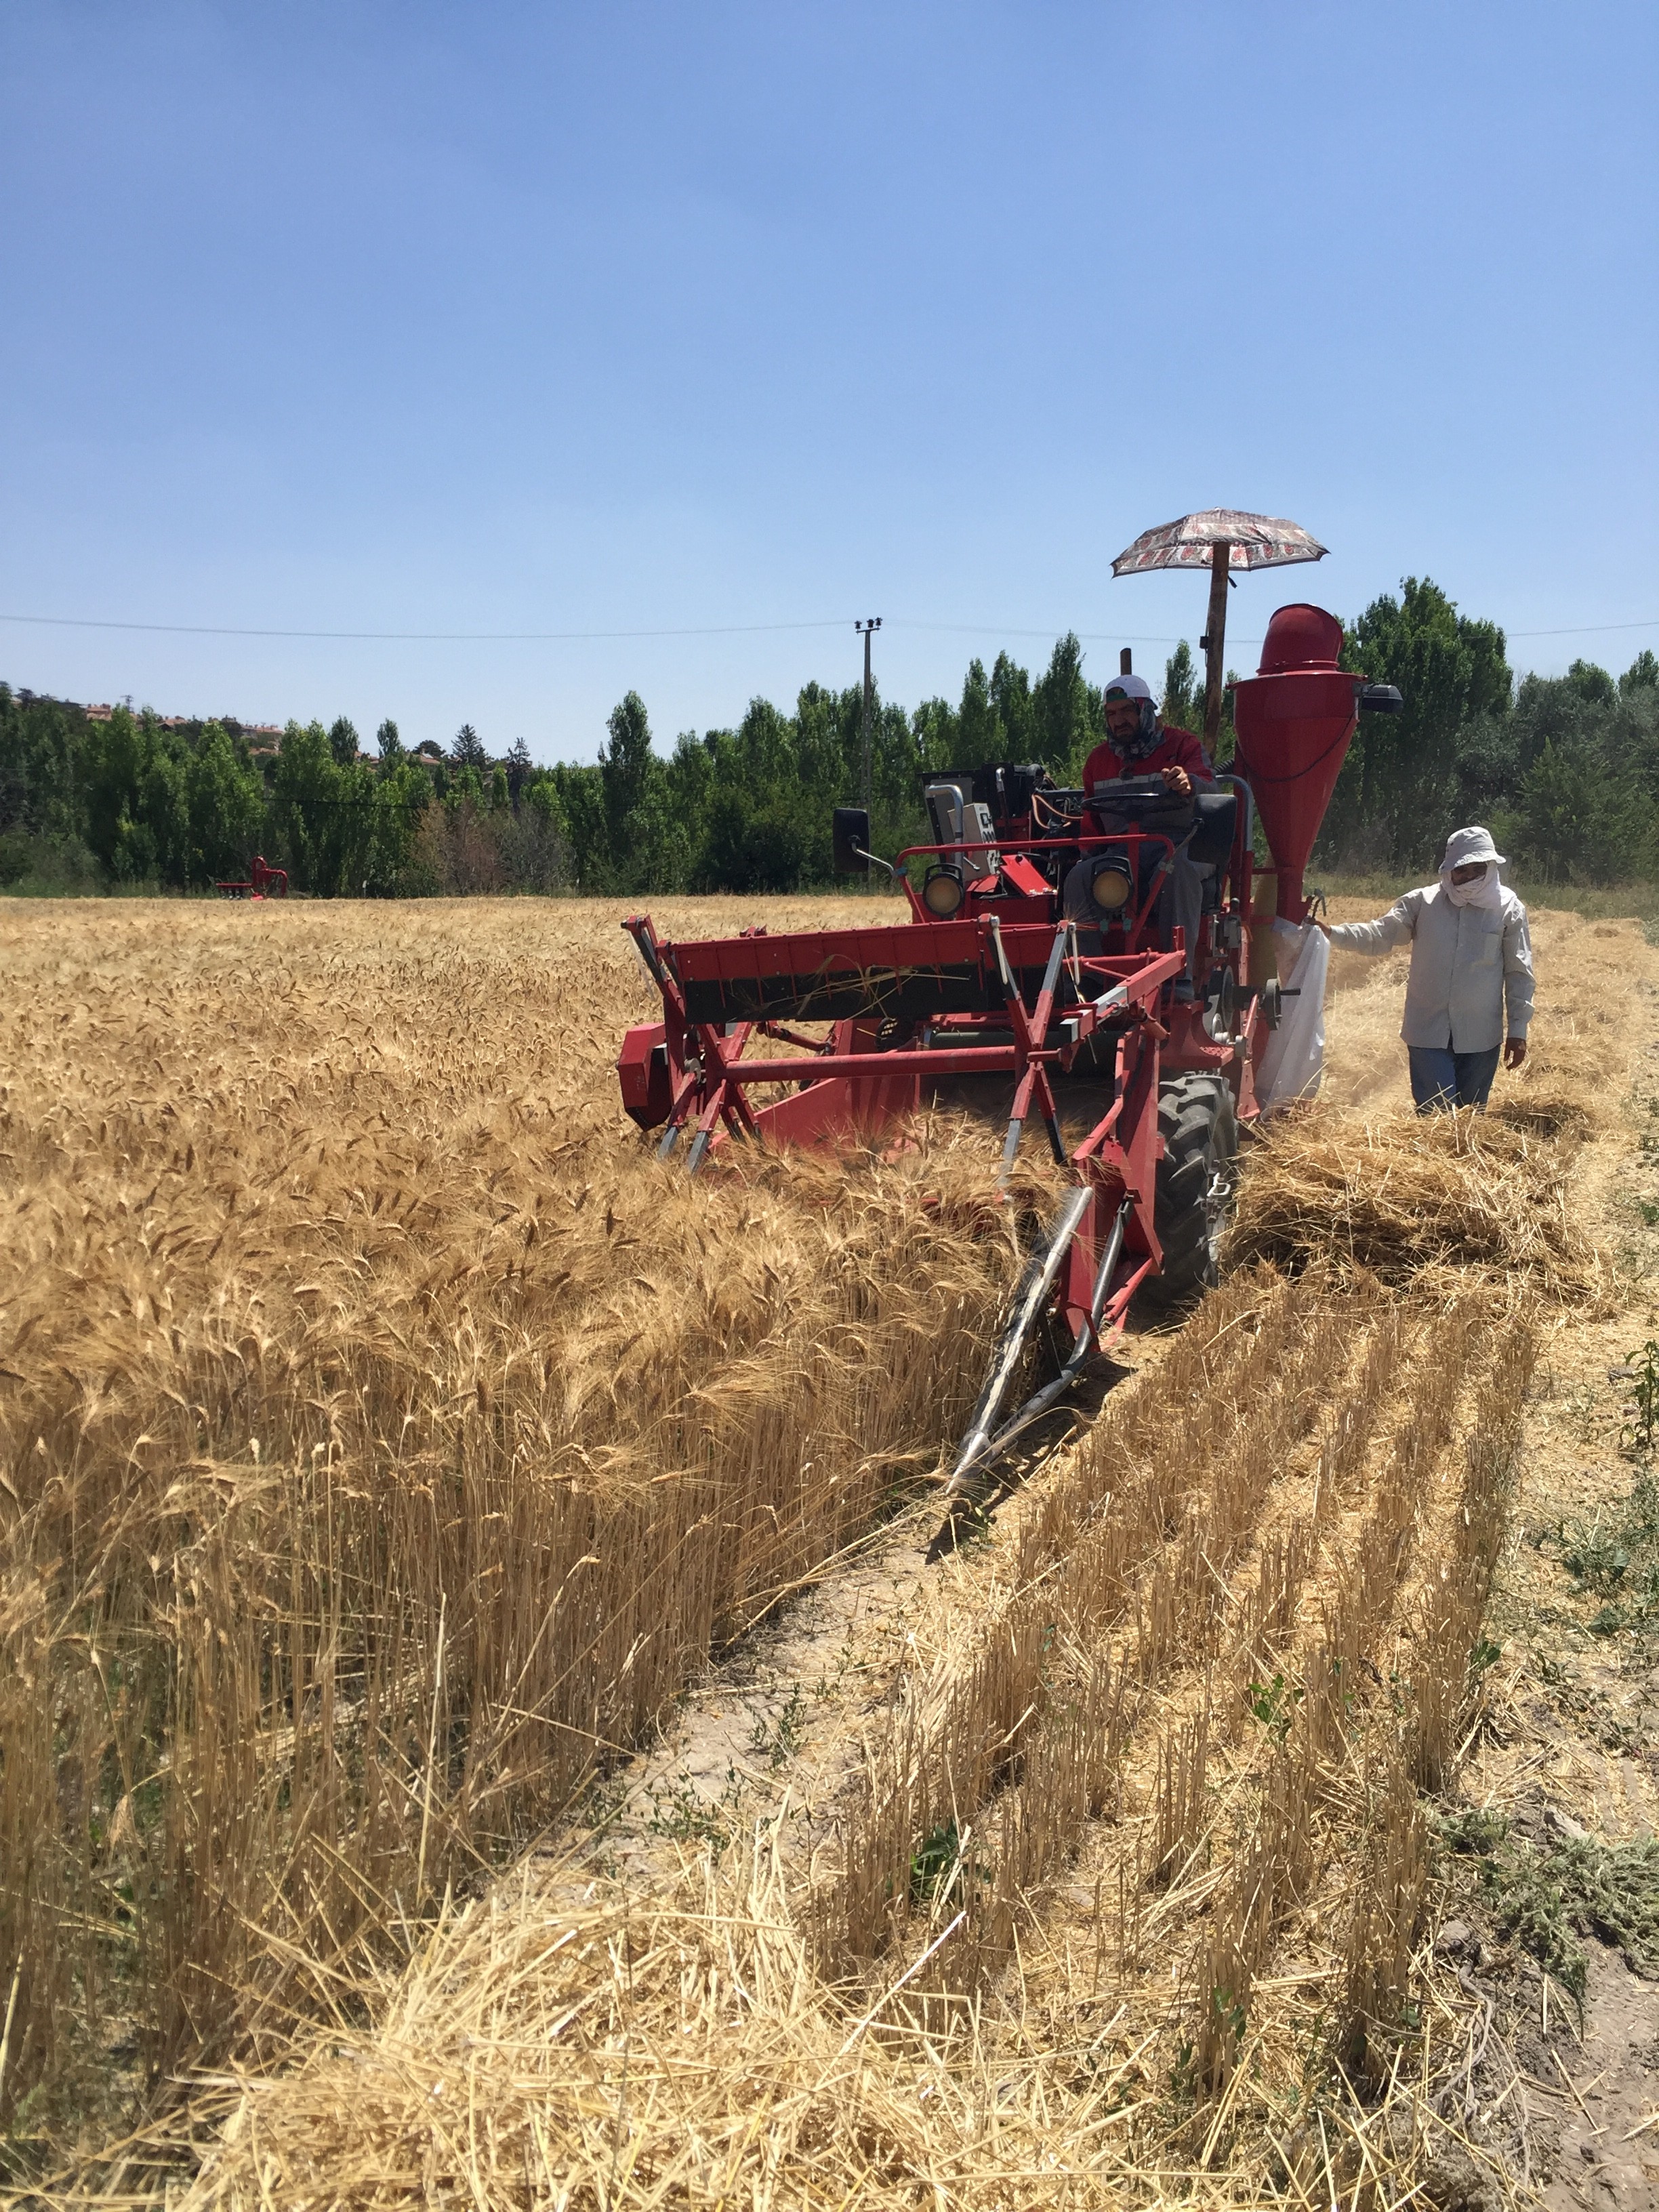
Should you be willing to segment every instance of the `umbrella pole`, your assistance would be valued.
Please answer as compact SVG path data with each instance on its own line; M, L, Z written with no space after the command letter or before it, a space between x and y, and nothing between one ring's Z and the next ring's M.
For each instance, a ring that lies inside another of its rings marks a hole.
M1206 634L1200 641L1206 656L1206 683L1203 738L1212 760L1221 718L1224 664L1224 653L1229 572L1230 543L1221 539L1213 545Z

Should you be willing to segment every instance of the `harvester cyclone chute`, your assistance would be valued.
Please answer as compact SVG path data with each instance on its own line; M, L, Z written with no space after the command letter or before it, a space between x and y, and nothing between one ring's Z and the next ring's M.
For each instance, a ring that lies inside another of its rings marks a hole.
M1278 1013L1278 988L1252 982L1254 792L1243 769L1201 782L1175 811L1159 778L1129 777L1089 790L1059 787L1039 765L1002 762L927 776L921 795L934 837L891 863L905 902L902 921L706 939L664 940L643 913L624 922L662 1002L662 1018L629 1030L617 1064L625 1110L693 1173L734 1143L789 1147L884 1144L940 1097L995 1115L1003 1127L1003 1188L1033 1115L1068 1184L1050 1219L1032 1224L1025 1267L967 1430L940 1474L952 1498L979 1486L1011 1442L1056 1403L1140 1299L1152 1310L1175 1310L1215 1280L1234 1181L1238 1128L1258 1115L1255 1074ZM1359 681L1335 668L1340 627L1317 610L1291 609L1269 629L1287 665L1263 671L1239 712L1282 880L1297 887L1351 730ZM1180 850L1203 886L1193 943L1160 896ZM872 858L866 820L849 808L836 824L839 856L861 871ZM1009 1411L1030 1346L1047 1337L1057 1370ZM1086 886L1109 863L1115 898L1091 900ZM948 878L951 900L925 895ZM1304 630L1318 650L1297 660Z
M1396 711L1401 703L1398 692L1340 668L1344 632L1338 620L1317 607L1300 603L1279 609L1269 621L1257 675L1234 686L1234 716L1237 743L1233 765L1251 787L1277 870L1276 911L1280 919L1300 925L1306 918L1304 873L1362 710Z

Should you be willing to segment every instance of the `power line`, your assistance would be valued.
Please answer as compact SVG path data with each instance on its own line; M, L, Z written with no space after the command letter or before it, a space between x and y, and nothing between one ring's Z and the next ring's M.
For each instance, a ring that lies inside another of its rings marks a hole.
M1505 631L1508 637L1533 637L1589 635L1659 627L1659 617L1642 621L1521 631Z
M1048 637L1066 634L1051 628L1024 628L993 623L963 624L918 622L902 617L893 619L894 628L978 636ZM1658 617L1632 622L1570 626L1555 629L1525 630L1504 629L1505 639L1592 635L1659 628ZM1171 635L1151 635L1118 631L1095 633L1071 630L1080 642L1176 644L1191 641ZM1258 646L1264 641L1261 638L1229 638L1229 645Z
M843 628L845 618L802 622L656 629L549 632L488 633L319 630L149 623L3 613L0 622L21 624L159 634L335 641L489 642L583 641L744 635Z
M468 632L330 630L154 623L0 612L0 623L146 634L316 641L372 641L417 643L578 642L748 635L841 629L848 618L818 618L798 622L555 632ZM1070 626L1035 628L990 623L943 623L889 617L888 627L920 632L975 636L1051 638L1071 632L1082 642L1175 645L1186 641L1174 635L1070 630ZM1636 621L1504 631L1509 639L1589 635L1659 628L1659 616ZM1230 640L1240 647L1261 644L1261 638Z

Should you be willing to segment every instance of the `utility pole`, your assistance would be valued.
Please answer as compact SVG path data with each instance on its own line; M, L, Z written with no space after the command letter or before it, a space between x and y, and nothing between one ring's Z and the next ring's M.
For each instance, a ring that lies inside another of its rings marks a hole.
M1212 759L1222 711L1224 679L1224 645L1231 546L1226 540L1216 542L1212 553L1212 571L1206 632L1199 642L1206 657L1206 670L1204 743Z
M863 638L864 662L862 723L862 765L861 792L862 804L866 814L871 813L872 804L872 689L871 641L872 633L882 626L880 617L855 622L855 629Z

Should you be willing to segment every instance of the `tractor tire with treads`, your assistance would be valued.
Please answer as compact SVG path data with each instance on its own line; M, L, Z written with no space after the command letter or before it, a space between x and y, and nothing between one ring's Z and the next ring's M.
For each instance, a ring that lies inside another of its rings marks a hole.
M1206 1075L1187 1074L1167 1079L1160 1091L1158 1122L1165 1152L1157 1169L1155 1225L1164 1255L1162 1272L1142 1286L1141 1303L1151 1312L1167 1312L1190 1303L1217 1281L1219 1250L1231 1211L1237 1170L1237 1133L1231 1090L1224 1080Z

